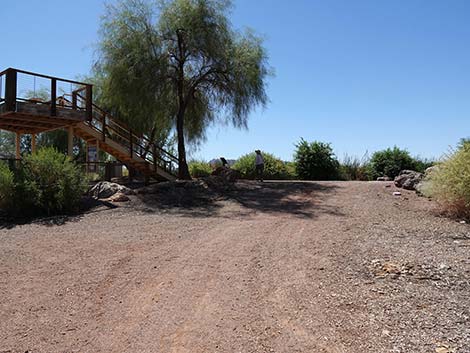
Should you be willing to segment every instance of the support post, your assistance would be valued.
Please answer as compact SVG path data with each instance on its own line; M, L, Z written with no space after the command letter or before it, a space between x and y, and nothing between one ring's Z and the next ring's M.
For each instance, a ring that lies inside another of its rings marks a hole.
M6 111L16 111L17 88L17 74L16 70L12 69L8 69L6 73L5 90L5 107Z
M72 108L73 110L77 110L78 104L77 93L78 92L74 91L72 93Z
M15 143L16 151L16 158L17 160L21 159L21 133L17 132L16 135Z
M102 116L102 141L105 142L106 138L106 114L105 112Z
M33 155L36 151L36 134L33 133L31 136L31 151Z
M133 158L133 137L132 130L129 130L130 133L129 138L129 145L130 153L130 157Z
M91 121L93 117L92 110L93 110L92 93L92 85L87 85L86 88L86 114L88 121Z
M68 155L71 159L73 156L73 147L74 131L73 126L69 126L68 129L68 142L67 149Z
M153 158L154 170L156 173L157 169L157 162L156 147L154 143L153 146L152 150Z
M51 79L51 108L50 115L52 116L56 116L57 114L56 102L57 100L57 83L55 78Z

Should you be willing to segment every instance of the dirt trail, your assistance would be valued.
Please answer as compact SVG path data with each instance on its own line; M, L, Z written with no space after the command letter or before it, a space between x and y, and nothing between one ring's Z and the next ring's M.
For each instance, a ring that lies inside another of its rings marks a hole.
M130 205L114 209L102 208L59 226L48 226L43 224L21 225L0 231L0 352L327 352L336 353L375 352L432 352L441 347L458 352L470 352L469 294L470 290L470 226L436 216L432 211L433 203L405 191L402 197L392 197L393 188L380 183L267 183L263 185L246 182L237 185L228 197L189 209L177 208L156 209L150 202L134 199Z

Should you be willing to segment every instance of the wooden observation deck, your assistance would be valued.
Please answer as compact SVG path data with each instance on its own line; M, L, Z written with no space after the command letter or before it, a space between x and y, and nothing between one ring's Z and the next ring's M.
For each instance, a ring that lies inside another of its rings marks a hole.
M21 134L33 134L68 127L92 118L92 85L80 82L53 77L21 70L10 68L0 73L0 129L6 130ZM85 92L87 105L79 106L77 96L80 92ZM63 97L67 94L71 96L72 104L67 104Z
M81 138L90 146L94 146L95 151L100 149L113 156L128 167L139 171L147 177L152 177L156 179L174 180L177 170L178 158L162 148L142 134L136 133L125 124L93 103L92 85L85 83L10 68L0 72L0 129L6 130L16 133L16 158L21 159L20 146L20 139L22 134L32 134L32 151L35 151L36 134L59 129L66 129L68 133L68 154L72 156L74 136Z

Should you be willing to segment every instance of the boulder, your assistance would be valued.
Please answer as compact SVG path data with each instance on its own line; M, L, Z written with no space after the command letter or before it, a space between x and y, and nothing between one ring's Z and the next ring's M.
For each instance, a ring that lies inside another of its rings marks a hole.
M93 186L89 191L89 195L98 199L105 199L109 198L117 193L120 193L124 195L133 195L134 191L122 185L115 183L104 181L102 181Z
M436 171L437 171L438 167L439 166L435 165L430 167L429 167L425 170L425 174L424 174L426 178L428 177Z
M117 193L110 197L109 200L109 201L114 202L125 202L130 201L130 198L128 196L121 192L117 192Z
M409 170L404 170L400 172L400 174L395 178L394 182L397 187L400 187L409 190L416 190L416 186L424 179L424 174L415 171Z
M384 177L379 177L378 176L377 181L387 182L385 181L389 181L393 180L391 178L387 176L382 176Z
M212 174L214 176L218 176L222 178L225 182L234 182L242 177L239 171L226 167L219 167L213 171Z

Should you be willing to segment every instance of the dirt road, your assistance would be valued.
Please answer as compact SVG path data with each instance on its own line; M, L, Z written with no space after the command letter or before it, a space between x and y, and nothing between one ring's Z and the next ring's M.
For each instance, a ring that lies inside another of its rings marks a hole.
M153 207L159 200L137 199L113 209L102 207L57 226L39 223L6 227L0 231L0 352L329 352L333 353L388 352L470 352L470 226L434 215L432 202L404 190L401 197L393 197L394 187L385 187L386 183L336 182L312 183L243 183L238 184L227 196L189 207Z

